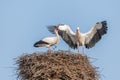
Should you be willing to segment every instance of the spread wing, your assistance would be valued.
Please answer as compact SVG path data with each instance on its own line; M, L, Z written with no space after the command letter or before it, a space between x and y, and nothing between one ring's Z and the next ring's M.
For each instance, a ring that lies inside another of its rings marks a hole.
M105 21L101 21L103 22L98 22L93 26L89 32L85 33L85 44L86 48L91 48L101 39L103 35L107 33L107 22Z
M75 35L73 35L69 33L68 33L65 31L59 30L58 32L59 34L62 38L70 47L74 49L77 48L77 43Z
M60 26L59 24L58 33L62 38L70 47L74 49L77 48L77 43L75 35L72 31L69 26L62 24ZM55 30L56 26L48 26L48 30L52 33L54 33L54 28Z
M47 30L54 34L56 33L54 32L56 27L55 25L52 25L47 27L49 29Z

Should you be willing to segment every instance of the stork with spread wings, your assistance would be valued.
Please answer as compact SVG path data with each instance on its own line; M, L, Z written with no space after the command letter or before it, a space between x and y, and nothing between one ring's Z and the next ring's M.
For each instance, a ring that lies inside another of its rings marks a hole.
M58 29L59 36L60 35L65 42L72 48L74 49L78 49L78 53L79 52L79 48L80 46L84 46L89 49L89 48L93 48L91 47L95 46L96 43L101 39L103 35L107 33L107 22L105 21L101 21L103 22L97 22L89 31L85 33L81 33L79 27L76 29L76 32L73 32L71 29L69 25L61 24L57 25L56 27L54 26L50 26L49 25L48 30L53 33L55 27L56 28ZM82 53L84 54L84 47L83 48L82 47L83 51Z

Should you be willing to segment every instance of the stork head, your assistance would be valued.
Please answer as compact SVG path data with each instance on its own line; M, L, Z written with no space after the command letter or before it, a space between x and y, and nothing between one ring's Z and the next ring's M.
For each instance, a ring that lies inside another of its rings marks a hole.
M59 28L60 24L58 24L57 26L56 24L56 29L59 30Z
M79 30L79 27L77 27L77 30Z
M76 31L80 31L79 27L77 27Z

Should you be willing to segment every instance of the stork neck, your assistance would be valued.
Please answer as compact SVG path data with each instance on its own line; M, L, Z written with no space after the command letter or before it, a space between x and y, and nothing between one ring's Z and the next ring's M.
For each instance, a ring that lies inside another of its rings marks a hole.
M58 39L59 37L58 30L55 30L55 34Z
M56 43L60 42L59 41L59 37L58 30L55 30L56 39Z
M78 29L77 28L76 35L77 33L80 37L81 35L80 30Z

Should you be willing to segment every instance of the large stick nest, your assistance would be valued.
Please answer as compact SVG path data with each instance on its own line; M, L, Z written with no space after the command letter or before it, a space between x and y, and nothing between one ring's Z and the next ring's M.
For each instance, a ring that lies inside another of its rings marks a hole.
M63 51L56 51L51 53L46 53L38 52L40 53L27 54L23 55L18 58L17 59L16 64L18 65L17 70L17 75L20 80L98 80L98 76L99 78L96 68L92 66L92 65L89 61L87 56L81 56L80 54L67 52Z

